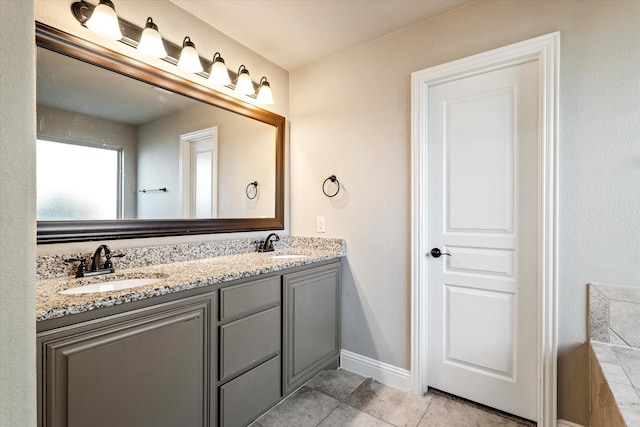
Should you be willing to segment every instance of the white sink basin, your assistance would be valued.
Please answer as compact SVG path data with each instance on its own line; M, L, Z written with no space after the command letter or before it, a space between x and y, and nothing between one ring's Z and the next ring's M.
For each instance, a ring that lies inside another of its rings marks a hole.
M61 294L79 294L101 292L117 291L125 289L134 288L152 284L162 279L156 278L140 278L136 279L131 279L119 280L95 283L77 287L64 290L59 292Z
M303 258L307 257L307 255L301 254L273 254L275 255L271 255L267 256L267 258L274 259L290 259Z

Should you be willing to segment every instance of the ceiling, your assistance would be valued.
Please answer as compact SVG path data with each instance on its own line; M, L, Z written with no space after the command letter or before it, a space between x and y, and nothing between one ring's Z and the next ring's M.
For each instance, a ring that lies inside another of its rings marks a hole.
M286 70L292 71L314 62L323 57L358 45L411 25L434 17L470 3L475 0L217 0L211 1L169 0L173 3Z
M39 47L37 51L37 104L132 125L140 125L182 110L195 103L193 99L160 89L150 84L115 73L79 60ZM75 120L82 120L78 116Z

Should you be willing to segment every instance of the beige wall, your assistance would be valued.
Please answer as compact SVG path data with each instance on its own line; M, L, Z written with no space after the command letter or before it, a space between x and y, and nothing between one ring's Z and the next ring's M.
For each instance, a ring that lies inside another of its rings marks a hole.
M266 218L275 216L275 200L276 188L275 175L276 153L276 131L275 127L256 121L250 121L244 120L235 120L227 125L218 127L218 136L219 140L218 153L219 158L218 163L219 170L218 217L223 218ZM248 199L246 193L248 183L258 181L257 193L254 199Z
M592 280L640 287L640 135L640 25L640 1L585 1L481 0L468 6L329 57L317 63L291 73L291 230L293 235L315 235L315 216L326 215L327 235L347 238L348 264L343 279L343 348L408 370L410 365L410 76L412 72L544 34L561 31L559 179L559 417L588 426L588 365L586 341L586 284ZM340 200L330 200L320 192L320 183L335 173L345 189Z
M35 51L33 43L33 3L0 1L0 144L0 426L36 426L35 328L35 220L36 216L35 189Z

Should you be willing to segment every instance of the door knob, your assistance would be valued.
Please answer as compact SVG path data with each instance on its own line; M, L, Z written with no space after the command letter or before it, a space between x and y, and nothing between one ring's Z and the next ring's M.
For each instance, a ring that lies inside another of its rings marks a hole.
M433 248L430 253L434 258L438 258L442 255L452 256L451 255L450 253L442 253L440 249L438 248Z

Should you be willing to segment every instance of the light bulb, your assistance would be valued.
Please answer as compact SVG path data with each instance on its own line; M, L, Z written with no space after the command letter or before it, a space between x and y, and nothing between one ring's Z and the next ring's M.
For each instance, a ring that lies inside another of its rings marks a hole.
M177 67L181 69L189 72L198 73L203 71L199 56L196 50L193 41L192 43L190 39L187 35L183 42L183 46L177 66Z
M263 104L274 104L274 101L271 88L269 83L266 78L267 77L262 77L258 91L257 96L257 102Z
M249 72L244 65L241 65L238 71L238 78L237 76L235 91L246 95L255 93L253 85Z
M148 17L145 27L142 33L140 41L138 45L137 50L143 54L157 58L163 58L167 56L167 53L164 46L163 41L157 26L153 21L151 17Z
M86 26L93 32L102 37L113 40L119 40L123 38L114 5L110 0L100 0L100 3L95 7L91 16L86 22Z
M212 67L210 73L209 79L213 84L223 86L229 85L231 82L229 75L228 69L227 69L223 58L221 57L219 51L214 54Z

